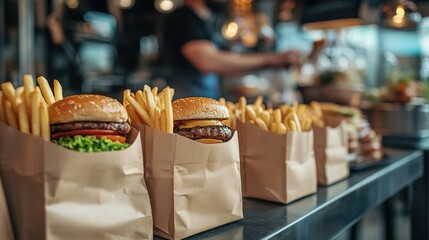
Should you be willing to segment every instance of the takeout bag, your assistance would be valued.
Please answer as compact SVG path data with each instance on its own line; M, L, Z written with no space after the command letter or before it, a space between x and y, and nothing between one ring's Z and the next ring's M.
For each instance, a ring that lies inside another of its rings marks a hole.
M243 189L243 196L248 197L255 198L283 203L288 203L316 192L317 188L316 171L316 166L313 148L313 132L289 132L285 134L277 134L266 131L259 127L249 123L242 123L237 120L237 128L239 135L241 163L242 163Z
M144 145L145 179L151 199L155 234L168 239L180 239L229 223L243 218L242 195L240 177L239 154L237 133L229 142L217 144L205 144L194 141L176 134L165 133L149 127L145 126L140 128Z
M0 239L8 240L12 240L14 239L11 226L8 209L5 198L1 179L1 174L0 176Z
M322 128L313 126L314 136L314 147L317 169L317 178L318 184L326 186L332 184L349 176L349 163L347 158L348 154L348 144L346 128L346 123L343 121L333 121L333 119L325 119L326 126Z
M129 139L131 143L130 147L122 151L95 153L81 153L67 149L28 134L24 134L12 128L0 123L0 172L5 188L5 193L10 212L12 224L16 238L24 240L47 239L152 239L152 222L150 202L143 178L141 142L139 134L136 130L132 130Z

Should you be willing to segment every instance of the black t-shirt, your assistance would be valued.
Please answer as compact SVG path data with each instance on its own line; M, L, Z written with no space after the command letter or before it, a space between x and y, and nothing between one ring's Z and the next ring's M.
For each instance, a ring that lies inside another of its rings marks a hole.
M212 41L212 36L209 21L206 21L197 16L189 7L182 7L172 13L167 20L164 37L165 37L165 44L166 62L171 68L171 75L169 79L169 84L176 89L175 96L179 97L196 96L204 96L214 98L218 98L220 94L219 89L219 83L218 76L214 74L204 74L198 71L182 54L182 47L187 43L196 40L205 40Z

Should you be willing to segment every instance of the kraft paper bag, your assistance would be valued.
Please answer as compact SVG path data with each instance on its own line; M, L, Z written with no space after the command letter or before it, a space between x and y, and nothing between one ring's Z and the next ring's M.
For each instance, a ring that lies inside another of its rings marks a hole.
M152 220L150 203L148 193L143 180L143 173L141 143L139 134L136 130L132 130L129 139L132 144L127 149L120 151L96 153L79 153L21 132L0 123L0 172L4 182L6 199L9 205L11 219L16 239L153 239Z
M245 123L237 122L237 128L239 135L240 149L240 153L242 165L243 185L243 196L248 197L278 202L285 204L314 193L317 191L316 168L313 146L313 132L289 132L286 134L276 134L266 131L259 127L249 123Z
M238 141L237 134L228 142L217 144L203 144L175 134L164 133L152 128L145 126L140 128L144 145L145 179L151 200L154 223L154 233L159 236L170 239L180 239L220 226L243 218L242 195L240 176Z
M0 239L8 240L12 240L14 239L11 226L8 209L5 198L1 179L1 175L0 177Z
M346 128L346 123L343 121L338 122L328 121L325 120L326 125L323 129L315 126L313 127L314 135L314 147L317 169L317 176L318 184L326 186L337 182L349 176L349 163L347 158L348 154L348 144Z

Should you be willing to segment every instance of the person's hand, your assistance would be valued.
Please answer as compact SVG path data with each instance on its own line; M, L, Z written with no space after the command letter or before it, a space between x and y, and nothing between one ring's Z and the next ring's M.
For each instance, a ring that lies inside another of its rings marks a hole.
M65 39L65 36L62 29L61 23L60 23L54 18L49 18L48 21L48 27L51 33L52 40L54 44L60 45L60 44L64 43Z
M303 56L301 52L299 51L294 50L290 50L290 51L283 52L272 55L270 65L276 67L285 67L296 66L300 67L304 62Z

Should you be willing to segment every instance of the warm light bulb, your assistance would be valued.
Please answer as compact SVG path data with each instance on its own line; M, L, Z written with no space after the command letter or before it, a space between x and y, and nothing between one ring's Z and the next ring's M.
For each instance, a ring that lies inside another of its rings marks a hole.
M128 9L133 7L135 2L134 0L120 0L119 3L120 7L124 9Z
M79 5L79 1L77 0L66 0L65 3L68 8L72 9L76 9Z
M169 13L173 11L174 11L177 6L177 0L155 0L155 8L160 12L165 13Z
M169 0L162 0L161 2L160 0L159 7L162 11L167 12L171 11L174 7L174 5L173 1Z
M396 14L400 16L404 16L405 15L405 11L403 6L398 6L396 10Z
M238 33L238 24L235 22L228 22L222 29L222 33L225 38L225 39L230 40L235 39L237 37Z

